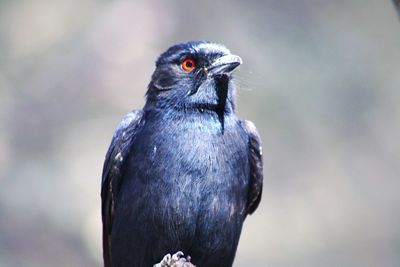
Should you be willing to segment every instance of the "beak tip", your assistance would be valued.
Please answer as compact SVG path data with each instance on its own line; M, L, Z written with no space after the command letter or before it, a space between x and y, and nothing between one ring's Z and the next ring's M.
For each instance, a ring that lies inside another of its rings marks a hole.
M241 57L237 56L236 56L238 59L238 65L244 64L243 63L243 61Z

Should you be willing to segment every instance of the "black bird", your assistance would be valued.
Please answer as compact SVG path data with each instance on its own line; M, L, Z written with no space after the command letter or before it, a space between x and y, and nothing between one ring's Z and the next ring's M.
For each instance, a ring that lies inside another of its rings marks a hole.
M173 46L159 56L146 96L147 100L143 110L136 110L127 114L117 128L106 156L102 178L103 257L105 267L148 267L161 260L165 254L180 250L191 256L193 263L200 267L220 266L232 266L243 223L247 215L253 213L259 204L262 190L263 168L260 139L254 124L249 121L239 119L235 114L234 87L231 72L243 62L240 57L232 54L224 46L204 41L191 41Z

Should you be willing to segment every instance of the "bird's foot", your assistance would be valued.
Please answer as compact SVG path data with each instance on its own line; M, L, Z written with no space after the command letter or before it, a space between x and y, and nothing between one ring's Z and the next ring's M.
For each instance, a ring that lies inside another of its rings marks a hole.
M161 262L159 263L154 265L153 267L195 267L194 265L190 263L190 256L186 257L187 258L183 257L184 253L180 251L178 251L178 252L172 255L170 254L165 255Z

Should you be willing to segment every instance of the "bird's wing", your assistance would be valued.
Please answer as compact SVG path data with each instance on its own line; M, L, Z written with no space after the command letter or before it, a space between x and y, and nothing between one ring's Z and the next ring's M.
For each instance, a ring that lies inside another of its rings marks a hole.
M114 134L109 148L106 155L103 168L101 189L102 207L103 233L103 247L104 267L111 267L110 242L112 223L116 199L121 181L122 172L126 159L130 152L132 143L142 123L142 116L143 112L140 110L134 110L126 115L118 126Z
M249 138L249 152L250 174L250 183L247 204L247 213L252 214L257 208L260 202L262 193L263 179L263 168L262 151L261 140L257 130L254 124L250 121L244 120L244 126L248 134Z

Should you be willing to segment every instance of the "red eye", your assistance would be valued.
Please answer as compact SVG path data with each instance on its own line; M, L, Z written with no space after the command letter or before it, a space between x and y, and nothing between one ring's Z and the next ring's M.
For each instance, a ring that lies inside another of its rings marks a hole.
M181 65L183 69L184 70L188 72L192 71L195 67L195 61L193 59L189 58L186 59L182 61Z

